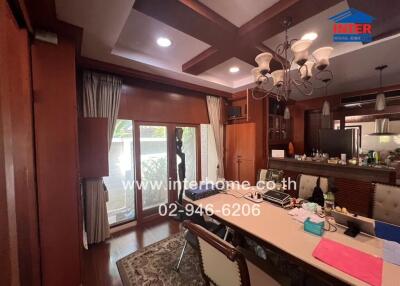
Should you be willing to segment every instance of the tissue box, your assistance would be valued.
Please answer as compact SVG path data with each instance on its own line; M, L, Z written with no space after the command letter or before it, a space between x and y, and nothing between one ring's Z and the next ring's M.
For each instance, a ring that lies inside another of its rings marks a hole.
M304 230L307 232L320 236L322 236L324 232L324 222L316 223L313 222L309 219L311 218L307 218L304 223Z

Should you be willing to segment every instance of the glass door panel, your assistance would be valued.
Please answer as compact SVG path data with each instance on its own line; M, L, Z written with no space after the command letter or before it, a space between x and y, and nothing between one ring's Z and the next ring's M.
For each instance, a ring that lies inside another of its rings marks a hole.
M168 153L167 130L167 126L140 125L140 158L141 182L143 211L156 208L160 205L168 202Z
M117 224L136 219L135 190L133 139L132 120L117 120L109 153L109 176L104 178L104 182L107 188L109 200L108 199L107 206L108 220L111 225Z
M197 152L196 131L196 127L177 127L176 130L177 149L176 160L178 176L178 180L182 182L182 174L185 178L184 182L185 184L185 189L191 184L195 184L192 182L197 182ZM182 133L181 142L183 143L179 143L179 134ZM180 174L183 170L184 167L184 173ZM179 150L180 145L183 147Z

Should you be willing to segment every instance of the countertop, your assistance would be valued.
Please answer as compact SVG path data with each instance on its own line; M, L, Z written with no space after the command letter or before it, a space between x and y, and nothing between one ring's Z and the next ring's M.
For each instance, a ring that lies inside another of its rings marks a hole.
M369 182L375 182L391 184L396 184L396 172L395 168L385 167L362 166L347 164L348 165L334 164L330 164L326 162L299 160L292 158L269 158L269 167L274 168L291 171L308 174L312 174L329 177L345 178Z

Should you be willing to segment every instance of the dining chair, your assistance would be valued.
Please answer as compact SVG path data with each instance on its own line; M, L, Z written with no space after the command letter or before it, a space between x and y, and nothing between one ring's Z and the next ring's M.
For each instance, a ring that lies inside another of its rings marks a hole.
M320 178L320 186L323 192L324 193L328 192L328 178L302 174L300 174L297 179L297 183L298 195L299 198L306 199L310 198L312 195L317 182L318 178Z
M383 184L376 183L375 186L373 205L373 218L377 220L397 225L400 225L400 186L387 185Z
M201 267L203 277L207 285L230 286L263 286L268 285L272 286L281 284L254 264L246 259L244 255L230 244L201 226L188 221L184 221L183 224L189 231L195 235L198 242Z

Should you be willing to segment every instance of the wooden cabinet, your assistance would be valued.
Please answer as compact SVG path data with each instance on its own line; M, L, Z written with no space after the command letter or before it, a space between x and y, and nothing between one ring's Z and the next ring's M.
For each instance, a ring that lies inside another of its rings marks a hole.
M80 168L80 178L96 178L108 176L109 171L108 166L108 118L79 118L79 146Z
M256 146L256 123L242 123L240 124L232 124L226 126L226 149L225 151L226 179L237 181L248 181L254 185L256 178Z
M268 122L269 130L269 144L282 144L289 143L290 139L290 119L288 120L284 119L283 116L279 115L269 115L269 124Z
M291 119L284 119L284 109L286 108L286 104L282 102L278 102L274 99L270 97L269 102L268 110L269 110L267 121L268 119L268 141L269 145L285 145L289 143L291 139Z

